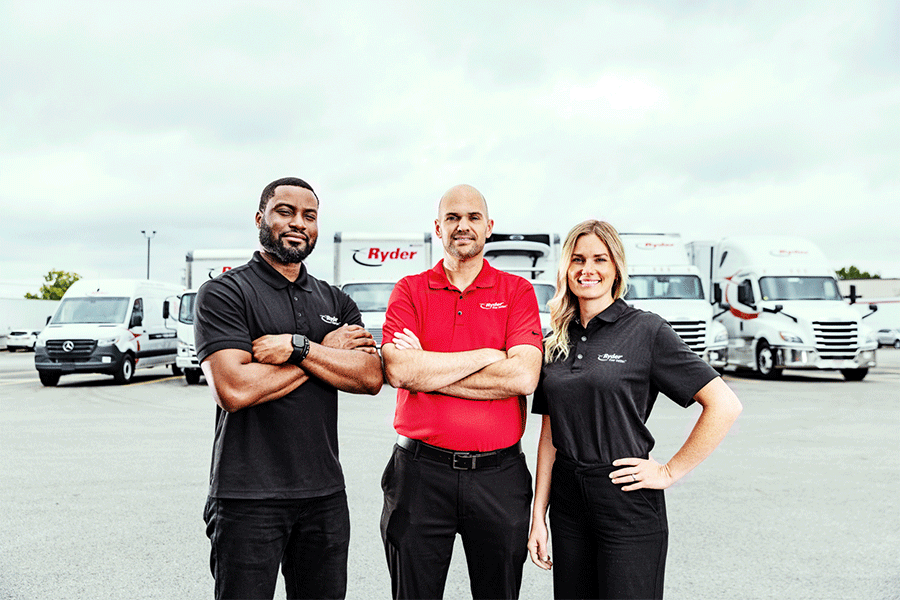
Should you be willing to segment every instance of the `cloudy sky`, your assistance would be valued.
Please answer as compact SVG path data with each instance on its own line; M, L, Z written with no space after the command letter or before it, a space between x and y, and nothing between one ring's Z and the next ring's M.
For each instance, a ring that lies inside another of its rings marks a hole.
M331 277L330 242L335 231L430 231L437 199L454 183L471 183L487 196L497 231L565 231L583 218L604 217L621 231L680 232L687 241L751 232L802 235L819 244L835 268L852 264L887 277L900 277L900 10L896 1L727 2L571 1L322 2L264 1L169 2L3 0L0 14L0 296L18 297L38 288L49 269L71 270L85 277L145 277L147 242L140 230L157 231L151 243L151 276L180 283L185 252L197 248L252 248L257 241L253 218L260 191L271 180L290 174L308 179L321 197L320 244L309 263L315 275Z

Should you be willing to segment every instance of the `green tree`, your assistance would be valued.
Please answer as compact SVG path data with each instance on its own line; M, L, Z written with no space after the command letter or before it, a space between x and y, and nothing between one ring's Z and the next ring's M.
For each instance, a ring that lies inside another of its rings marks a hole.
M865 279L880 279L880 275L876 274L871 274L867 272L861 271L855 266L852 265L848 268L842 268L836 271L838 278L842 280Z
M38 294L25 293L25 298L32 299L59 300L73 283L81 278L79 274L56 270L51 270L43 277L47 283L41 286Z

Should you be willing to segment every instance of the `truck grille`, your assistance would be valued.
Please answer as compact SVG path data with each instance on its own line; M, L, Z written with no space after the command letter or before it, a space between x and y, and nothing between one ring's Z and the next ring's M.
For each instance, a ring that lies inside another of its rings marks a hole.
M816 338L816 349L822 358L836 360L854 359L857 351L858 325L854 322L826 322L814 321L813 326Z
M47 340L47 347L48 356L52 359L70 362L87 361L91 356L96 348L97 340ZM72 344L72 348L69 352L63 348L69 344Z
M673 321L669 323L675 331L690 348L692 350L699 355L703 355L705 348L706 326L705 321Z

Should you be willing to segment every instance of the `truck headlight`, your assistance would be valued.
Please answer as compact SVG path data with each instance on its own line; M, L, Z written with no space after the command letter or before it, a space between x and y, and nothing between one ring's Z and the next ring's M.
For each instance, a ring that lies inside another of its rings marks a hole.
M727 330L722 330L724 331L721 331L715 336L714 341L716 343L723 342L727 342L728 338L728 334Z
M120 340L120 336L117 336L108 338L98 339L97 346L112 346L117 344Z
M41 338L37 338L35 342L35 347L45 347L46 345L46 340Z
M803 340L800 337L787 332L779 332L780 337L786 342L791 343L802 344Z

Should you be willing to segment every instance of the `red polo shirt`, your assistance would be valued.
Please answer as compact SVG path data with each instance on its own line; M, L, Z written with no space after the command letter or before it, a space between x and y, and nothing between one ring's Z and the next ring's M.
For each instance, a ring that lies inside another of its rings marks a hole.
M505 350L525 343L542 349L541 330L537 303L533 286L524 278L493 269L487 261L473 283L463 293L450 283L440 261L432 270L403 278L392 291L383 330L385 343L406 327L416 334L424 350L436 352L455 352L486 348ZM488 401L467 399L435 393L411 392L402 388L398 390L394 427L399 434L443 448L460 451L489 451L511 446L521 439L525 424L525 398L520 396Z

